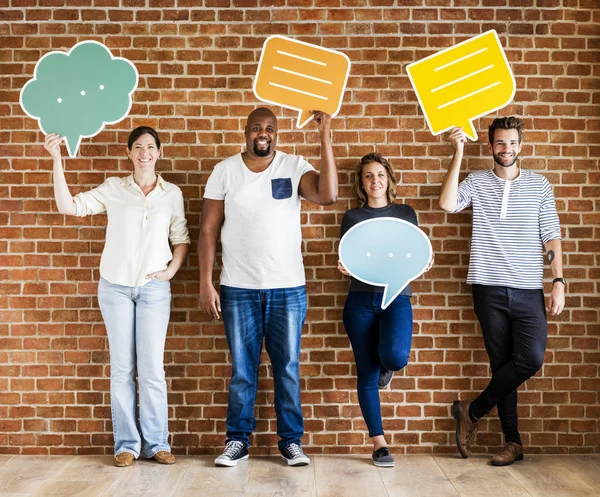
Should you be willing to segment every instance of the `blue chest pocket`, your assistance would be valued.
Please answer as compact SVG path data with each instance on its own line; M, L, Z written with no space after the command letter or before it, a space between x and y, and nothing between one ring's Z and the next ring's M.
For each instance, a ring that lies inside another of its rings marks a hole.
M292 189L292 183L291 178L277 178L271 180L272 184L272 194L273 198L278 200L287 199L291 197L293 192Z

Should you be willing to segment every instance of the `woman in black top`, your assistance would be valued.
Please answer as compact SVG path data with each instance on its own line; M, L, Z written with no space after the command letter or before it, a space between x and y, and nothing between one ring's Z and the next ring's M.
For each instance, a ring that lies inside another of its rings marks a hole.
M395 464L384 438L378 389L388 387L394 372L406 367L410 353L412 334L412 314L410 285L406 287L384 311L381 307L384 288L367 284L352 277L343 315L344 326L351 342L356 362L358 380L357 387L360 407L374 445L373 459L375 466L390 467ZM409 205L394 203L396 184L393 171L388 161L379 154L371 153L362 158L355 172L354 191L362 207L347 211L341 224L341 237L356 223L379 217L394 217L418 225L416 213ZM340 261L337 268L345 275L350 275Z

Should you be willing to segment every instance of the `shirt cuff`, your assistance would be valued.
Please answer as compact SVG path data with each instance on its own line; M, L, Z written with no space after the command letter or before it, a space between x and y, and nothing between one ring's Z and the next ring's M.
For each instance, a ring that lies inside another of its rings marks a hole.
M76 209L75 216L80 217L84 217L87 213L87 208L81 193L74 195L73 199L75 203Z

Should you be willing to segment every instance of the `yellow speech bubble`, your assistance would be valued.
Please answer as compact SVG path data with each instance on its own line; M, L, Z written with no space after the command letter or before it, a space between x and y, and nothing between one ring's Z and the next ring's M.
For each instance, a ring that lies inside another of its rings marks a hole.
M412 85L415 91L429 127L434 136L454 127L462 127L467 135L473 140L477 140L477 133L471 121L506 106L514 97L516 86L512 71L495 30L491 30L407 66L407 71Z
M339 112L351 64L349 58L343 53L281 36L274 35L267 38L264 44L253 88L254 93L259 100L299 111L297 127L302 129L313 117L310 110L319 110L334 116Z

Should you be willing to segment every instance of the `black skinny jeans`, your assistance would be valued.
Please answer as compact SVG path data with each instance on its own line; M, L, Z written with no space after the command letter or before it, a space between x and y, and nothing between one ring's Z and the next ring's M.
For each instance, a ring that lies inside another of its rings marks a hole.
M494 406L498 407L498 412L506 442L520 442L517 411L517 388L540 369L543 362L547 337L547 322L543 290L527 290L496 286L472 285L474 308L482 329L485 346L490 359L492 378L486 389L471 403L470 414L478 419L490 412Z

